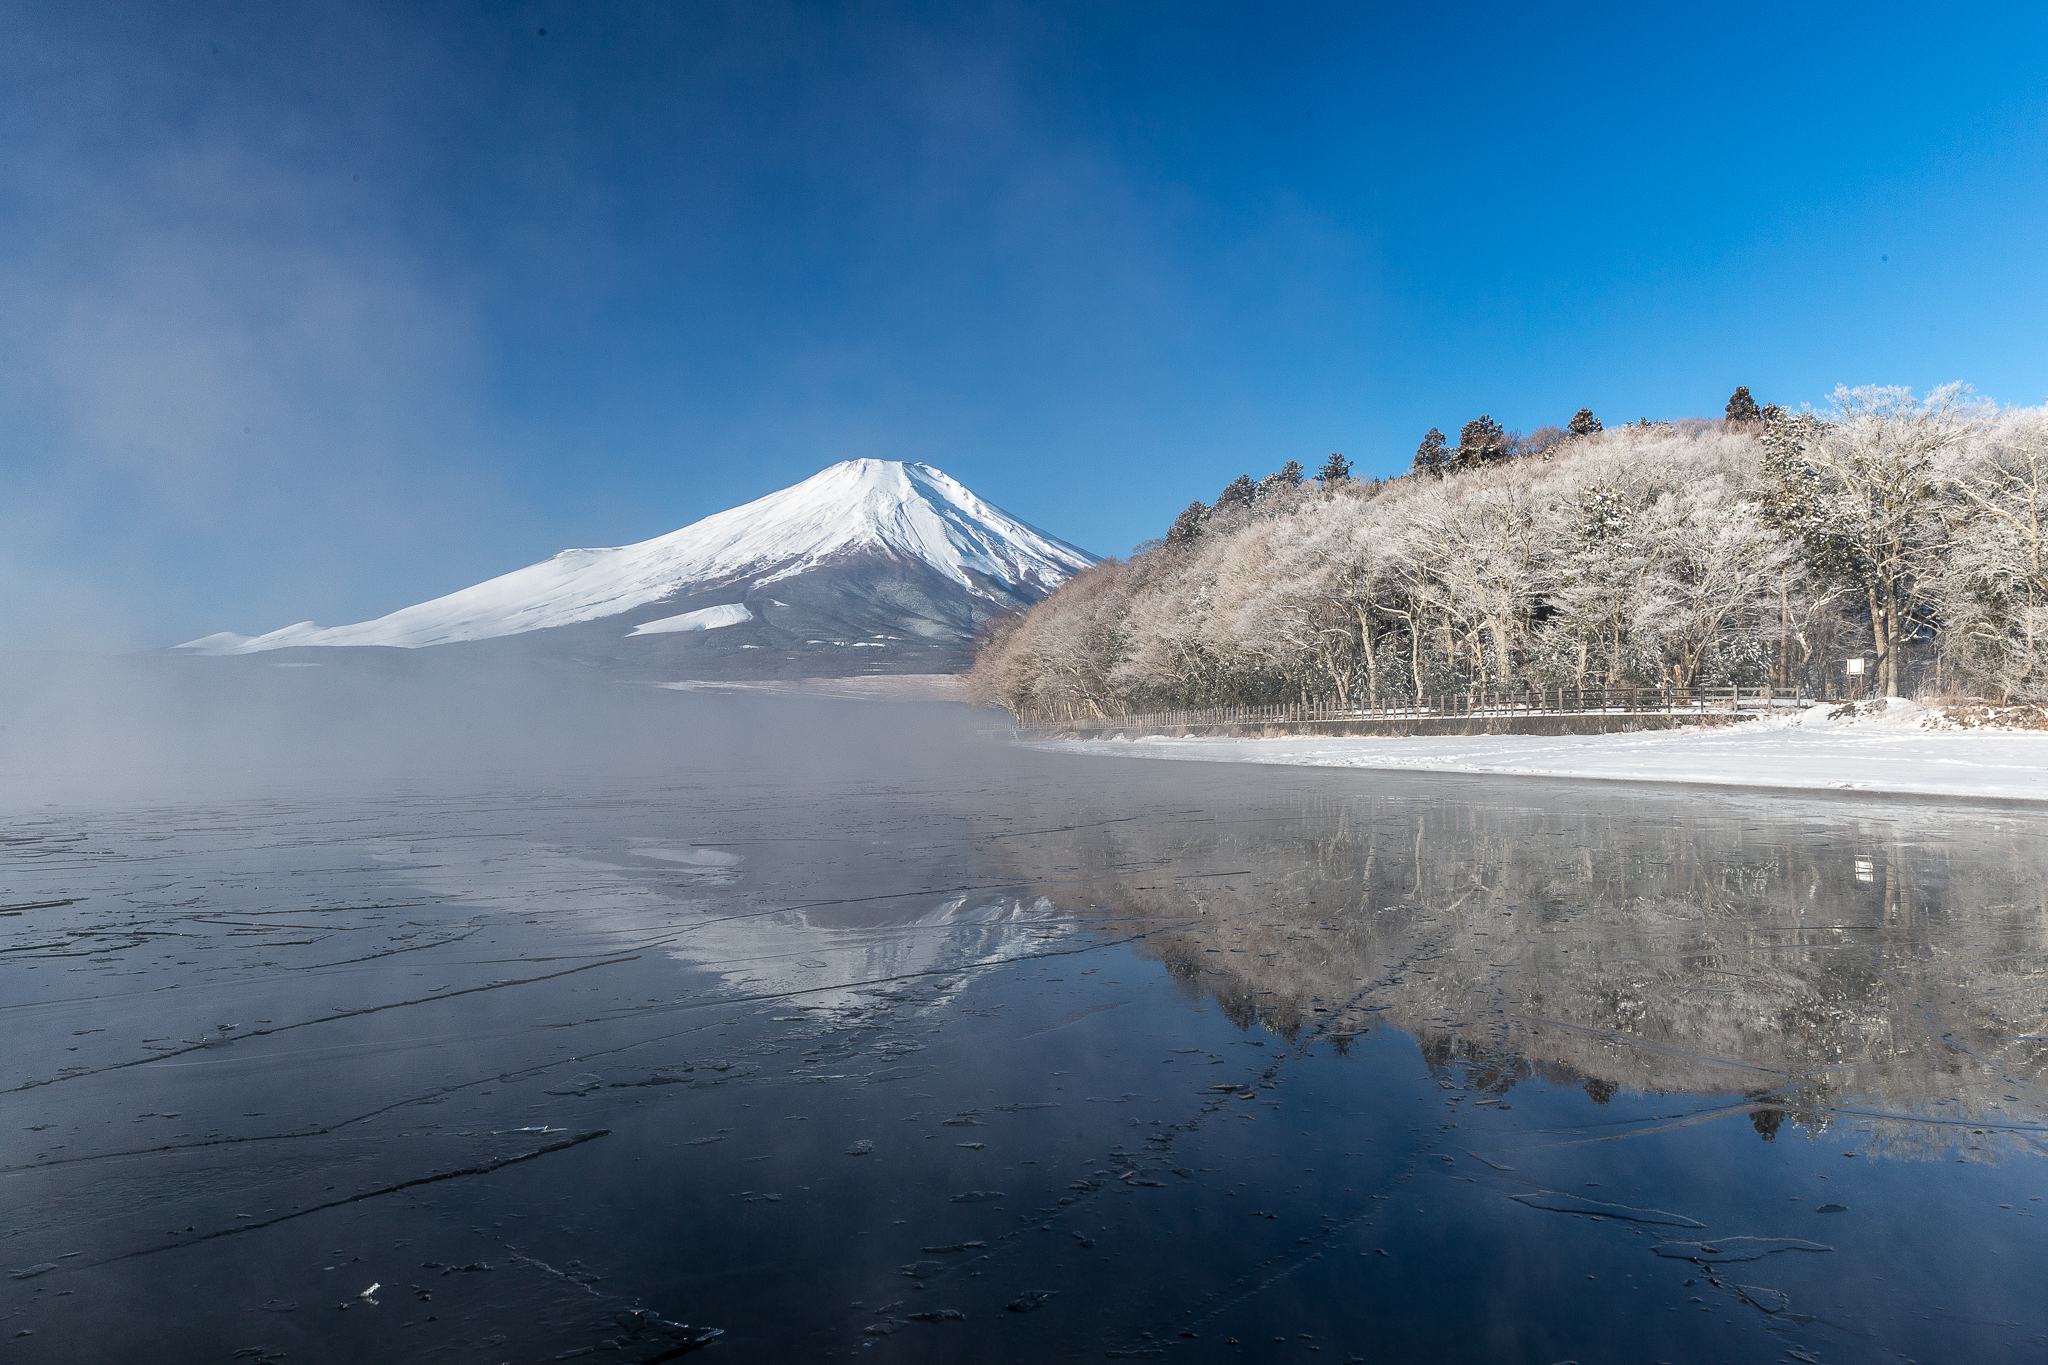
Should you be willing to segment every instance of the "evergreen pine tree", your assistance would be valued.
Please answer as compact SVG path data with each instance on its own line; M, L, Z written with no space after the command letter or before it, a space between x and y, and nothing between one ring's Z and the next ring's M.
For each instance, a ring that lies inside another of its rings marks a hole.
M1351 463L1340 453L1333 453L1320 469L1318 476L1324 484L1333 484L1346 481L1351 478Z
M1451 460L1445 436L1441 430L1432 428L1422 440L1415 455L1413 468L1416 472L1429 474L1438 478L1442 478Z
M1728 401L1725 410L1727 420L1731 423L1754 423L1762 420L1762 411L1752 397L1747 386L1738 386Z
M1220 493L1215 505L1218 510L1228 506L1242 506L1248 508L1255 504L1257 493L1257 487L1248 475L1241 475L1228 485Z
M1278 478L1283 482L1291 486L1298 486L1302 483L1304 476L1304 469L1300 462L1293 460L1288 460L1278 472Z
M1461 430L1460 441L1456 454L1457 462L1464 466L1474 466L1503 459L1512 453L1512 442L1502 426L1487 414L1464 425Z
M1568 425L1568 430L1575 436L1583 436L1602 431L1602 425L1589 408L1580 408Z
M1165 538L1168 546L1184 546L1190 544L1203 530L1212 510L1207 505L1197 500L1176 517Z

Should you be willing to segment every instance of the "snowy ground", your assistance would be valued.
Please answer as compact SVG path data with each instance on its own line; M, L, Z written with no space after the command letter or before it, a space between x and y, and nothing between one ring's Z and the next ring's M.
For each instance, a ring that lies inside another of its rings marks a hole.
M1040 741L1036 747L1107 756L1420 771L1691 783L1752 787L1938 795L2048 802L2048 731L1963 731L1941 728L1939 715L1909 702L1894 702L1875 713L1837 720L1840 708L1820 705L1797 715L1724 728L1563 737L1511 736L1232 739L1151 737L1132 741Z

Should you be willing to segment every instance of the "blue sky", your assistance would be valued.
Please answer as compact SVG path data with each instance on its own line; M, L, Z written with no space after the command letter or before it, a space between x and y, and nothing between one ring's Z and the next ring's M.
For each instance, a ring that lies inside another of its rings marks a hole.
M2048 393L2048 12L2038 7L1606 7L1149 4L224 4L14 5L0 33L0 643L110 649L164 645L205 632L363 619L574 547L643 540L856 455L931 461L1014 513L1099 553L1122 554L1235 475L1342 451L1374 473L1404 469L1422 432L1486 413L1526 430L1590 406L1606 420L1716 413L1738 382L1769 402L1821 401L1836 383L1965 381L2008 404Z

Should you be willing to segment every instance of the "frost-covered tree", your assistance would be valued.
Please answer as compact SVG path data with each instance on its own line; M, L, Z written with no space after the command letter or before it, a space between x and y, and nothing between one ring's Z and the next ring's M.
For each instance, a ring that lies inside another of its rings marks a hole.
M1516 682L1534 612L1548 580L1546 546L1538 533L1537 504L1527 477L1497 476L1449 484L1447 506L1421 518L1417 527L1426 552L1431 555L1455 617L1461 620L1475 682L1482 688L1499 688Z
M1141 560L1124 563L1106 561L1081 572L1060 587L1058 611L1017 613L993 624L978 655L972 683L980 696L1019 714L1104 716L1123 710L1126 695L1111 679L1131 646L1126 624L1132 600L1145 596L1145 580L1156 567Z
M1348 705L1362 668L1363 650L1346 580L1351 558L1347 523L1326 513L1327 503L1288 521L1268 520L1239 538L1217 562L1207 633L1210 648L1256 661L1265 671L1294 683L1300 691L1329 695Z
M1759 423L1762 419L1762 411L1752 397L1748 386L1738 386L1725 406L1725 419L1731 423Z
M1943 468L1952 452L1980 432L1987 414L1962 385L1952 383L1919 400L1901 386L1837 388L1829 412L1779 420L1765 428L1766 467L1775 486L1767 515L1800 537L1810 567L1821 580L1854 584L1867 606L1871 638L1878 665L1876 685L1883 696L1899 696L1905 643L1927 629L1947 550L1951 495Z
M1653 548L1637 526L1655 495L1656 479L1644 477L1644 470L1597 457L1575 461L1574 477L1550 508L1549 537L1553 546L1553 585L1535 645L1535 681L1541 686L1624 685L1656 680L1661 668L1658 659L1646 659L1630 633L1647 608Z
M1943 470L1957 503L1940 587L1944 656L1964 683L2007 699L2048 699L2048 409L2032 408L2004 412L1976 439L1951 448Z
M1743 498L1729 479L1702 479L1668 490L1657 499L1641 532L1659 548L1648 576L1649 599L1640 608L1636 629L1657 639L1678 686L1690 688L1701 681L1702 671L1733 641L1755 642L1770 620L1773 586L1785 576L1797 554L1794 548L1764 520L1757 505Z

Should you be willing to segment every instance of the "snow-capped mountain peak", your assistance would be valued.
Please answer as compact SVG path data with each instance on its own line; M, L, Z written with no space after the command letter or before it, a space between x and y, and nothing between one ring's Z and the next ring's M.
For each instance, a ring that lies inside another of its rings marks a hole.
M230 654L310 645L419 647L501 637L606 618L662 602L729 586L733 596L851 559L876 556L925 567L999 610L1048 593L1096 558L1001 511L940 470L921 463L860 459L835 464L791 487L639 544L612 548L564 550L548 560L371 621L331 628L304 622L252 638L223 632L178 646L193 653ZM720 625L751 619L743 610L726 613Z

